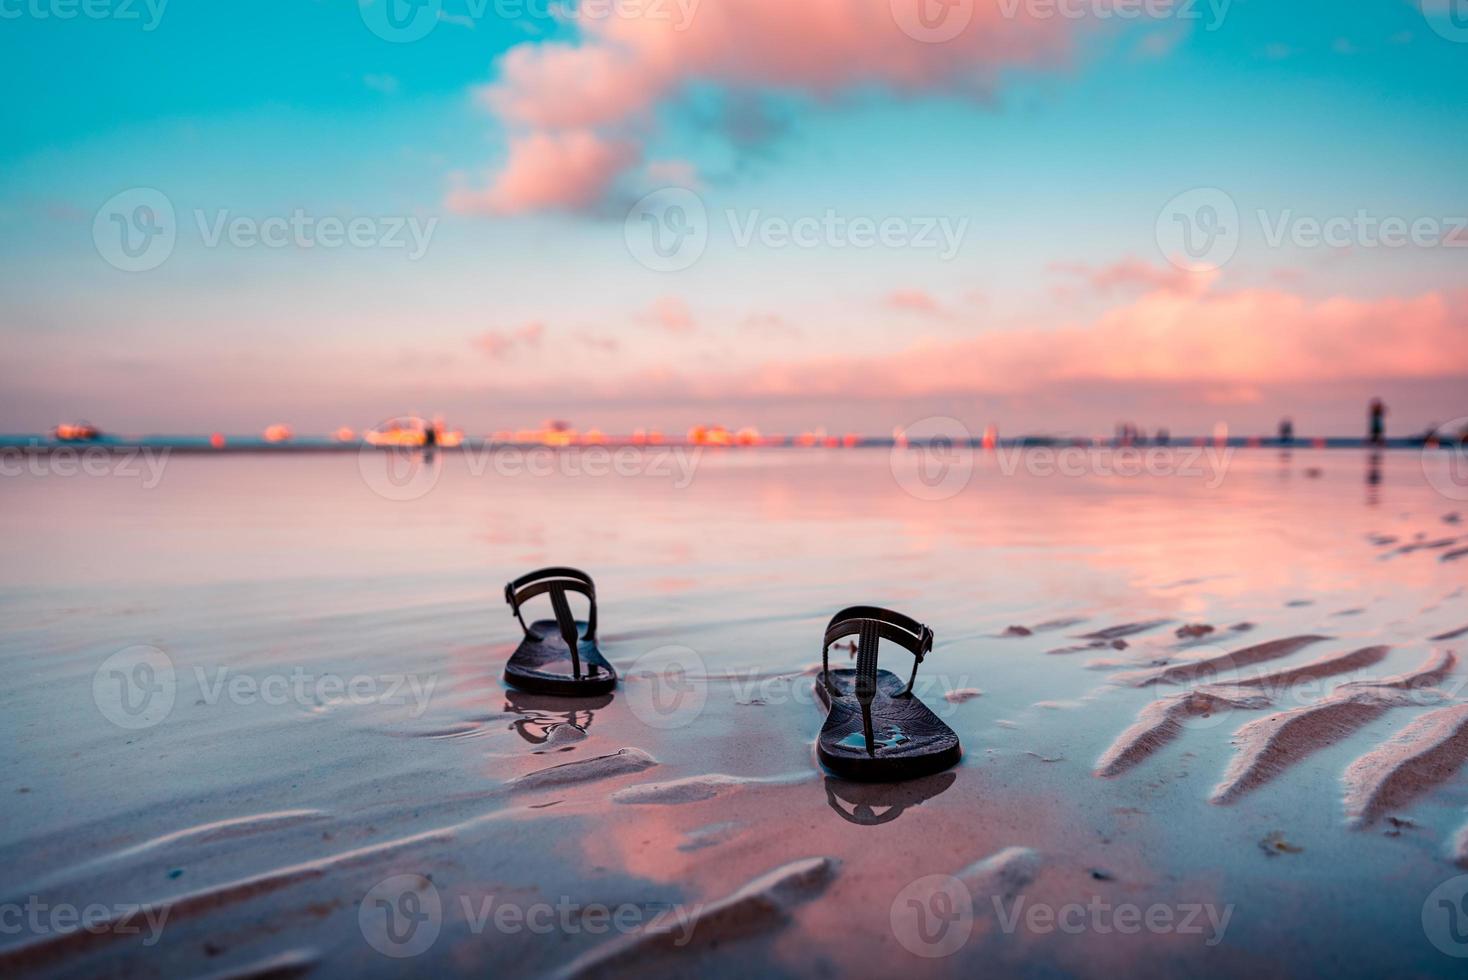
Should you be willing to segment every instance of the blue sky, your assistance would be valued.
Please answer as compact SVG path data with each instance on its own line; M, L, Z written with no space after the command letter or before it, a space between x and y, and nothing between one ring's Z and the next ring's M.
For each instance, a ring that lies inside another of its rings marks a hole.
M1198 321L1212 323L1226 304L1299 316L1295 348L1340 318L1331 300L1350 301L1349 341L1414 300L1410 329L1425 345L1459 326L1466 248L1271 247L1254 215L1450 217L1468 212L1460 166L1468 140L1462 89L1468 45L1447 39L1407 0L1362 4L1235 0L1212 32L1206 2L1196 22L1087 20L1067 35L1065 56L985 65L994 56L978 44L970 61L999 79L978 99L960 83L968 54L914 86L871 72L798 83L698 62L627 115L595 122L596 139L635 146L638 159L589 202L544 206L449 207L454 187L499 188L513 141L546 130L484 103L482 87L524 97L504 75L505 53L616 46L571 18L479 16L444 0L444 19L415 43L389 43L369 30L355 0L255 3L250 11L172 0L156 20L145 3L98 5L110 17L60 19L66 0L2 4L0 77L10 91L0 143L0 273L8 370L0 429L31 431L79 414L120 430L250 430L278 420L321 431L411 411L444 411L473 430L528 425L552 413L613 430L712 421L784 430L820 425L881 432L937 408L1009 430L1106 431L1118 411L1183 430L1219 418L1262 427L1286 409L1322 431L1357 431L1361 392L1395 392L1405 426L1468 413L1450 394L1464 373L1461 355L1406 358L1374 378L1369 358L1344 355L1326 371L1289 373L1252 347L1258 365L1188 374L1179 364L1220 337L1188 338L1173 312L1161 323L1146 275L1109 287L1100 273L1130 261L1168 272L1155 220L1174 195L1196 188L1222 188L1243 215L1237 253L1197 289ZM729 211L742 221L822 215L963 222L962 246L949 258L924 248L775 247L731 241ZM432 225L427 249L210 246L199 224L220 215L255 222L296 213ZM629 256L623 220L629 203L676 171L707 208L709 248L689 269L647 269ZM93 237L98 208L134 187L160 191L175 209L179 240L160 267L133 273L109 265ZM1051 369L1014 350L1032 337L1087 338L1156 338L1165 366ZM976 359L971 386L960 372L926 388L897 382L860 394L847 380L924 359ZM740 144L716 110L745 103L762 107L764 138ZM819 59L822 35L770 40ZM995 379L977 366L988 361L1014 366ZM1273 324L1248 321L1239 329L1268 337ZM686 43L669 35L648 50Z

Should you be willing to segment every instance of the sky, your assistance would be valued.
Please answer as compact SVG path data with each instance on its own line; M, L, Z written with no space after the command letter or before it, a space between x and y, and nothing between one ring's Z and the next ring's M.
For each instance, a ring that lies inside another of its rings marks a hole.
M121 433L254 432L279 422L306 433L367 426L400 414L442 415L472 434L534 426L551 417L615 433L716 424L787 434L816 428L879 435L939 415L1005 434L1108 435L1119 421L1181 433L1268 433L1287 415L1301 434L1361 434L1369 397L1385 397L1396 435L1468 415L1468 100L1468 0L803 0L583 0L256 0L245 7L192 0L0 0L0 113L0 431L32 433L78 417Z

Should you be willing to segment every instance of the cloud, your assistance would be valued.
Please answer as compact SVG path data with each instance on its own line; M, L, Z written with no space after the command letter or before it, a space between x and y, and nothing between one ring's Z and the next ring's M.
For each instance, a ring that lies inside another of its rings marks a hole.
M614 337L586 332L577 334L575 339L584 346L598 353L605 354L612 354L620 350L620 341Z
M365 74L362 80L364 85L371 90L387 95L394 95L398 93L400 86L399 80L391 74Z
M539 322L533 322L511 331L489 330L472 339L472 345L493 360L505 360L520 350L528 348L538 348L544 333L544 324Z
M501 170L484 189L458 188L449 195L448 206L456 212L509 215L541 210L586 210L602 199L619 173L639 160L641 151L636 144L623 140L606 139L587 129L533 132L510 140L508 158Z
M673 296L664 296L655 301L651 309L641 316L641 320L655 325L670 333L677 334L685 334L693 332L696 326L694 319L686 303L681 298Z
M1468 349L1460 342L1468 327L1468 290L1428 292L1414 297L1311 299L1280 288L1221 289L1215 275L1201 276L1202 284L1191 290L1174 289L1164 268L1156 270L1158 284L1082 325L989 332L955 342L926 341L874 358L836 356L794 363L768 363L744 377L730 380L729 388L768 396L837 395L860 390L874 397L904 397L959 393L1007 393L1083 383L1165 384L1194 389L1196 395L1229 401L1262 386L1372 379L1426 379L1468 376Z
M922 0L858 3L847 0L719 0L715 2L649 5L637 16L568 16L580 31L577 40L529 41L513 47L498 60L496 80L476 90L476 97L511 133L509 158L483 191L458 191L453 204L461 209L505 213L553 208L586 210L594 206L641 160L659 108L699 82L733 95L735 112L728 130L731 139L758 142L768 136L769 121L751 118L746 95L775 92L826 100L858 90L879 90L908 96L937 91L977 99L991 98L1005 69L1062 64L1070 55L1079 23L1071 18L1033 17L1022 4L1008 17L1002 5L981 3L944 8L954 17L969 14L956 36L942 43L923 43L898 25L918 25Z
M774 313L757 313L746 316L737 326L740 333L751 338L764 340L775 339L791 339L801 336L800 329L789 323L784 317Z
M937 300L928 292L918 289L901 289L890 292L884 299L884 305L890 309L933 316L943 316L943 311Z
M1107 295L1120 291L1143 289L1161 290L1183 293L1193 293L1206 290L1212 281L1211 277L1171 265L1157 266L1135 257L1127 257L1106 266L1093 267L1085 263L1052 263L1050 271L1079 278L1098 295Z

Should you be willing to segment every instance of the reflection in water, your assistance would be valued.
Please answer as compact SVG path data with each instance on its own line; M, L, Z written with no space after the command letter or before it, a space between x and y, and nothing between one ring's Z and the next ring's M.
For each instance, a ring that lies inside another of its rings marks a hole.
M568 725L584 736L594 717L594 709L604 708L612 702L615 694L609 693L591 698L568 698L536 694L514 690L507 690L504 710L522 716L511 722L509 727L527 742L536 745L544 745L555 737L556 729Z
M829 776L825 776L825 789L829 806L847 822L864 826L873 826L894 821L909 807L919 805L938 796L952 786L957 778L957 773L949 771L905 782L886 784L852 782Z
M1365 480L1367 489L1366 494L1366 503L1370 506L1378 505L1380 496L1379 490L1382 480L1382 453L1378 451L1373 451L1368 454L1366 476Z

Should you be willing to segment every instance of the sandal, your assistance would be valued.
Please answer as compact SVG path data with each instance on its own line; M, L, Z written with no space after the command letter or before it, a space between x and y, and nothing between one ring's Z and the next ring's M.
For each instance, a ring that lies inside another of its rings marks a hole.
M526 635L505 666L504 679L519 688L533 693L577 697L597 696L611 691L616 685L616 672L599 650L596 643L597 610L594 585L590 576L576 569L552 566L529 573L507 584L504 595ZM526 626L520 607L529 599L547 592L556 619L536 621ZM588 597L590 609L585 622L573 618L566 592L577 592Z
M957 735L911 692L918 668L933 645L932 630L902 614L871 606L853 606L834 615L825 632L822 670L816 689L829 714L817 740L818 759L833 775L859 781L892 781L912 779L946 770L957 763L962 753ZM911 678L904 687L898 675L877 668L879 639L886 638L907 649L915 658ZM833 641L859 634L856 668L830 669L828 653Z

